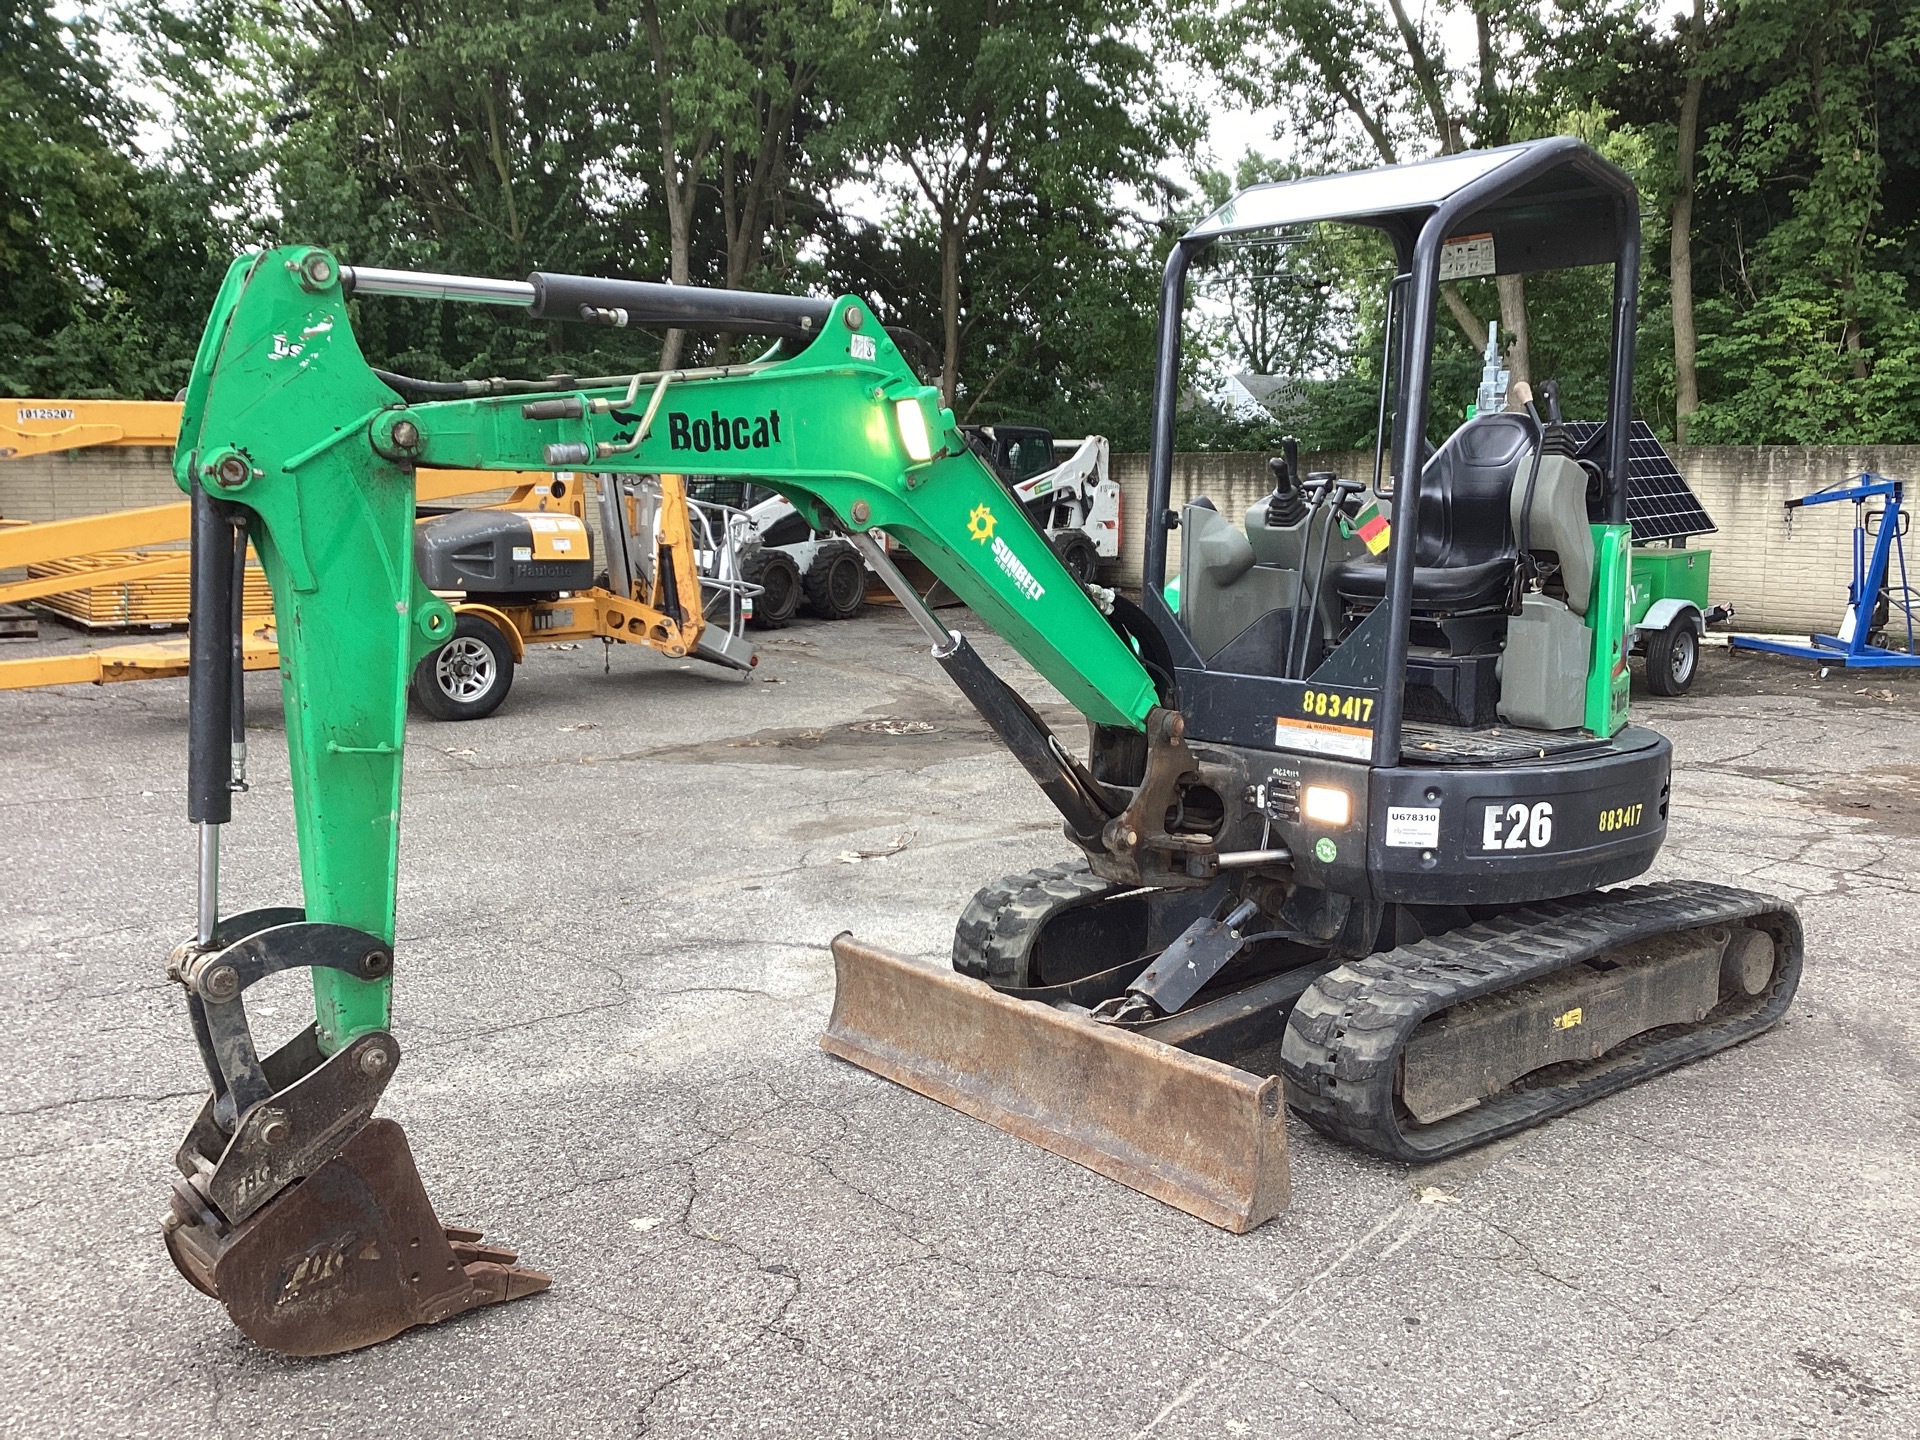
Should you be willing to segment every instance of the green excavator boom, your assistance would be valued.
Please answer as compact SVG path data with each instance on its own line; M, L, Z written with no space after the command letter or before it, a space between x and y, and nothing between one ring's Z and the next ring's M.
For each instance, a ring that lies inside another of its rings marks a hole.
M307 917L347 924L392 940L406 682L416 661L451 635L451 611L418 583L412 559L413 467L705 474L751 478L779 490L822 525L856 532L880 528L903 544L1094 723L1139 728L1155 699L1153 680L964 439L934 389L920 384L871 310L855 297L838 299L812 342L789 360L669 374L621 386L409 402L380 380L357 347L339 266L325 252L299 246L241 258L230 270L193 367L175 459L176 479L245 510L274 595ZM389 982L315 971L321 1047L329 1053L362 1032L386 1026Z
M800 336L798 354L746 364L542 387L484 383L446 399L444 383L398 391L369 366L355 339L344 270L327 251L296 246L241 258L228 272L189 377L174 474L194 506L193 627L189 695L189 816L200 828L199 931L171 957L212 1087L175 1161L182 1173L164 1233L176 1265L261 1345L294 1354L331 1354L546 1287L549 1279L473 1232L439 1225L399 1127L371 1113L401 1054L389 1027L407 687L416 664L455 633L453 611L420 583L413 557L416 467L745 477L783 492L819 528L849 532L936 641L935 655L1061 808L1075 834L1098 834L1112 806L1030 709L908 590L872 533L898 539L1096 725L1142 729L1157 698L1154 683L1129 646L967 444L934 390L920 383L865 303L701 292L725 328ZM248 544L258 552L273 592L304 905L223 913L218 882L219 837L244 766L239 577ZM311 973L316 1024L269 1057L257 1054L242 1000L248 985L288 968ZM491 301L547 281L604 288L625 283L538 276L525 284L430 277ZM700 596L679 597L682 624L700 622Z

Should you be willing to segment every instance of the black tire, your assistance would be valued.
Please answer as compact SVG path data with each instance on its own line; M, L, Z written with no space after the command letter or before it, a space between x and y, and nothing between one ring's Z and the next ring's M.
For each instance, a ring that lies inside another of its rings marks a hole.
M1066 531L1053 538L1052 544L1058 558L1077 584L1083 586L1095 582L1098 573L1099 557L1097 549L1091 538L1079 531Z
M789 554L778 550L756 550L747 555L741 560L740 577L747 583L761 587L761 593L753 599L753 615L749 624L756 628L772 630L786 627L796 615L802 594L802 579L798 566Z
M1677 616L1663 631L1650 637L1646 643L1646 671L1648 690L1655 695L1665 697L1686 695L1697 675L1699 655L1699 637L1689 616Z
M864 561L850 545L838 544L823 546L817 553L804 579L804 590L810 609L820 618L828 620L845 620L853 618L863 608L867 584L867 575Z
M492 714L501 706L511 689L515 667L511 645L496 625L481 616L469 613L458 615L454 636L418 662L409 689L420 707L436 718L448 721L476 720Z

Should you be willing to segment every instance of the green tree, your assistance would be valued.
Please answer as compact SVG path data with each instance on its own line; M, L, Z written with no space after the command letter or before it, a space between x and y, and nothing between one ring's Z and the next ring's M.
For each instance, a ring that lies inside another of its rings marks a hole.
M1125 219L1122 192L1153 193L1161 160L1192 141L1197 125L1168 92L1161 67L1145 45L1158 31L1156 12L1131 0L898 0L876 64L887 69L887 109L868 114L879 127L869 143L872 179L897 197L896 227L924 227L938 264L940 386L949 405L959 399L969 329L980 320L1010 336L998 318L1033 292L1013 278L1026 267L1012 254L981 265L975 253L982 234L1009 234L1003 212L1083 226L1087 236L1109 235ZM997 382L995 369L973 381L979 394ZM888 160L905 176L890 175Z
M1743 0L1713 52L1714 69L1732 81L1739 98L1732 116L1713 124L1702 147L1704 181L1759 214L1758 232L1735 236L1731 281L1699 307L1709 327L1700 344L1702 402L1689 438L1718 443L1887 442L1920 434L1920 320L1913 311L1906 265L1917 239L1910 194L1920 178L1913 149L1891 158L1882 142L1881 119L1910 109L1920 97L1920 13L1896 0ZM1888 215L1887 197L1900 196L1905 215Z
M781 246L796 178L804 173L816 199L847 173L850 160L841 141L852 129L827 121L818 102L829 93L838 107L864 110L872 69L868 62L881 20L876 0L754 0L754 4L698 0L664 7L647 0L638 8L652 80L668 231L670 279L677 284L692 283L699 212L717 198L721 255L719 283L737 289L760 272L771 246L790 262L794 246ZM668 334L662 364L676 363L681 337Z
M191 188L143 162L133 145L137 108L116 93L94 20L60 18L44 0L24 0L0 13L0 386L15 395L169 395L183 380L199 318L181 328L182 291L188 308L198 308L197 283L205 266L210 217L194 208Z

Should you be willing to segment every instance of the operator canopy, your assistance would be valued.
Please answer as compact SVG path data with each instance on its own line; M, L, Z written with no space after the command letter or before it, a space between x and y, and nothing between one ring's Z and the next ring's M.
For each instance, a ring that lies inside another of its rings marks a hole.
M1619 250L1621 217L1636 201L1631 179L1578 140L1558 137L1487 150L1466 152L1425 161L1258 186L1236 195L1189 231L1188 241L1214 240L1250 232L1329 221L1365 224L1389 233L1405 261L1425 223L1439 210L1485 200L1449 224L1449 238L1491 235L1494 266L1474 273L1518 274L1614 262Z

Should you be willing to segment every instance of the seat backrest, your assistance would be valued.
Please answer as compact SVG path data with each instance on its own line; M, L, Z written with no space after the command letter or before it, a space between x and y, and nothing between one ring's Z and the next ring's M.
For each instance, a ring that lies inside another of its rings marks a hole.
M1583 617L1588 611L1595 556L1586 503L1587 475L1577 462L1566 455L1550 454L1543 456L1533 490L1531 518L1525 528L1529 549L1535 553L1552 552L1558 563L1569 609ZM1522 511L1527 502L1527 477L1524 468L1511 491L1510 521L1516 537L1522 532Z
M1211 508L1191 503L1184 510L1181 523L1182 555L1179 616L1203 658L1210 658L1268 612L1284 607L1290 610L1297 592L1298 573L1256 565L1254 547L1237 525Z
M1460 427L1433 455L1422 471L1415 561L1422 566L1444 567L1477 564L1517 554L1510 516L1510 495L1532 450L1535 430L1526 416L1500 413L1477 417Z

